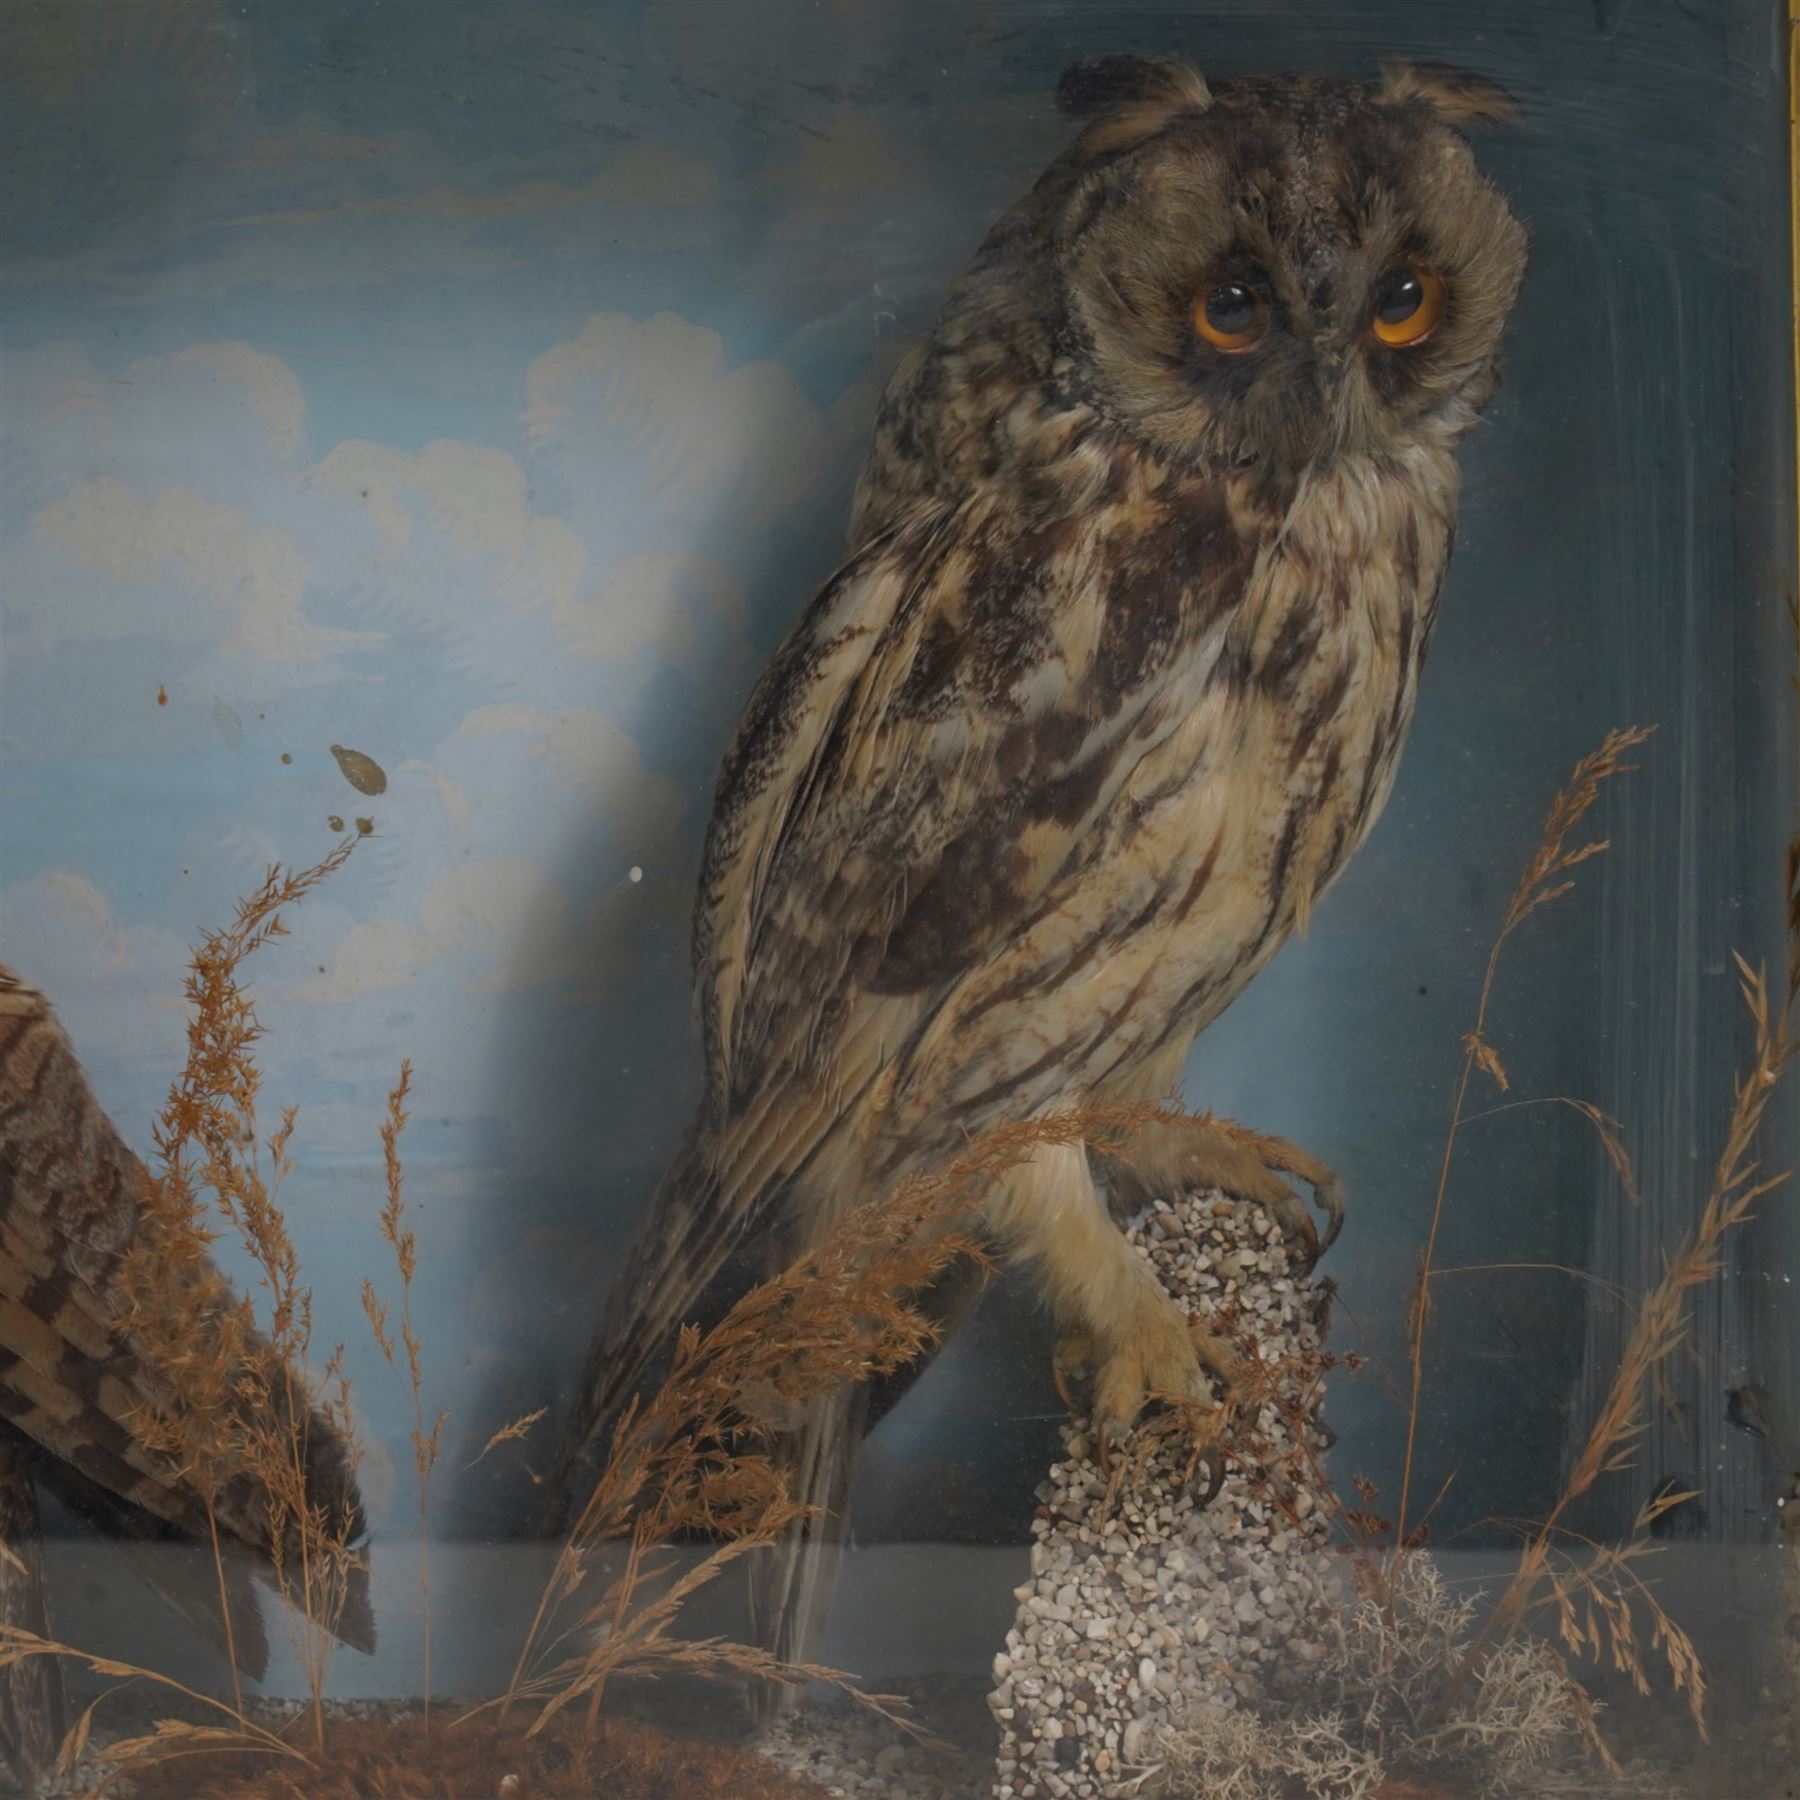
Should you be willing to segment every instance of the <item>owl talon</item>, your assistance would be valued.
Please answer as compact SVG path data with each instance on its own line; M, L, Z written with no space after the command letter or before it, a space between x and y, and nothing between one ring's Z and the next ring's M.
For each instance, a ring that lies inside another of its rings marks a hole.
M1203 1398L1208 1390L1199 1349L1183 1314L1162 1290L1146 1283L1127 1321L1105 1341L1093 1388L1092 1416L1103 1439L1119 1439L1128 1434L1150 1401L1159 1395L1178 1399Z
M1286 1183L1270 1176L1284 1197L1271 1208L1281 1229L1291 1257L1298 1265L1296 1273L1308 1274L1337 1238L1343 1226L1346 1211L1343 1181L1334 1171L1289 1141L1275 1137L1258 1137L1257 1147L1266 1170L1294 1174L1312 1190L1312 1204L1324 1217L1326 1227L1322 1236L1300 1199Z
M1086 1373L1092 1366L1094 1355L1093 1339L1087 1331L1076 1328L1063 1333L1058 1339L1053 1356L1052 1371L1053 1386L1065 1409L1072 1414L1080 1414L1084 1409L1071 1391L1070 1380Z
M1261 1206L1277 1223L1294 1275L1308 1276L1339 1234L1345 1215L1342 1183L1334 1173L1281 1139L1260 1139L1253 1173L1238 1171L1238 1180L1225 1173L1215 1183L1228 1193ZM1278 1171L1295 1173L1313 1189L1313 1203L1325 1217L1325 1229L1322 1236L1306 1204Z
M1189 1315L1189 1332L1200 1361L1213 1375L1221 1390L1219 1430L1225 1435L1249 1424L1257 1409L1257 1402L1252 1397L1242 1361L1224 1338L1207 1330L1199 1315ZM1198 1494L1198 1504L1205 1508L1217 1495L1226 1479L1227 1455L1223 1442L1213 1441L1200 1454L1200 1464L1206 1471L1205 1484Z
M1262 1207L1277 1223L1296 1274L1308 1274L1339 1234L1345 1215L1343 1185L1335 1173L1289 1140L1248 1130L1225 1119L1205 1115L1155 1121L1131 1137L1120 1149L1121 1166L1116 1175L1116 1194L1129 1205L1145 1199L1214 1188ZM1292 1175L1312 1189L1313 1204L1324 1217L1325 1229L1322 1237L1307 1206L1284 1176Z
M1205 1399L1210 1379L1222 1394L1221 1415L1227 1426L1241 1424L1253 1409L1241 1361L1225 1339L1207 1330L1198 1315L1189 1315L1183 1323L1186 1357L1163 1343L1146 1355L1141 1342L1159 1335L1160 1326L1138 1326L1140 1349L1124 1348L1102 1366L1095 1388L1095 1459L1104 1478L1111 1479L1113 1446L1130 1434L1148 1406L1165 1398ZM1218 1495L1227 1474L1227 1452L1222 1442L1210 1442L1199 1452L1195 1470L1196 1504L1204 1508ZM1153 1358L1163 1370L1160 1378L1150 1379L1145 1372ZM1059 1348L1058 1378L1071 1361ZM1084 1358L1088 1344L1085 1334L1070 1334L1079 1340Z
M1213 1444L1201 1453L1198 1467L1205 1470L1205 1484L1196 1488L1196 1505L1203 1510L1211 1504L1222 1488L1226 1473L1226 1458L1222 1448Z
M1227 1340L1207 1329L1200 1315L1189 1315L1187 1322L1188 1337L1199 1361L1213 1376L1219 1385L1226 1403L1235 1411L1247 1386L1242 1362Z
M1320 1255L1332 1246L1341 1232L1346 1214L1345 1191L1341 1178L1321 1165L1324 1180L1313 1184L1313 1204L1326 1215L1327 1226L1320 1244Z
M1284 1183L1275 1183L1281 1190L1279 1196L1265 1199L1254 1195L1277 1222L1290 1260L1298 1273L1309 1273L1324 1251L1320 1235L1303 1201Z

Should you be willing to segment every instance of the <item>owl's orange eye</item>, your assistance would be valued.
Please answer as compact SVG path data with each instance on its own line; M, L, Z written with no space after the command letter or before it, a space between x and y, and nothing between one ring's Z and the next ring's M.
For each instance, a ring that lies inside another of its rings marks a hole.
M1237 354L1254 348L1265 336L1268 326L1268 305L1262 295L1244 282L1229 281L1215 286L1196 301L1193 308L1193 325L1199 336L1220 352Z
M1391 348L1402 348L1421 342L1431 334L1442 316L1446 285L1441 277L1415 264L1394 273L1378 292L1370 330L1379 342Z

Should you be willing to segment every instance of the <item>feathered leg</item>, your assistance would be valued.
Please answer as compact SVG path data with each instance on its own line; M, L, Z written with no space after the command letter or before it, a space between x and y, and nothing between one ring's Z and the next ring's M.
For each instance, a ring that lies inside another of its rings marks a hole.
M42 1555L41 1529L31 1473L32 1454L22 1438L0 1422L0 1622L50 1639L52 1626ZM0 1759L10 1768L19 1787L29 1795L52 1766L67 1725L61 1661L52 1657L31 1657L0 1670Z
M1131 1248L1099 1197L1083 1145L1040 1146L1029 1162L1009 1172L994 1188L983 1211L990 1230L1010 1253L1035 1265L1062 1333L1089 1346L1096 1369L1092 1413L1102 1433L1115 1438L1128 1431L1151 1396L1198 1397L1205 1393L1202 1362L1230 1389L1240 1380L1236 1358L1223 1340L1193 1328L1158 1282L1148 1261Z

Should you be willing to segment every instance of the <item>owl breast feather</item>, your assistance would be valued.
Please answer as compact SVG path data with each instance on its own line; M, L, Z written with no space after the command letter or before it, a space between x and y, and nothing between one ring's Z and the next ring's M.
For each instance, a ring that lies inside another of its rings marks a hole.
M1447 458L1426 481L1355 469L1304 492L1257 550L1234 599L1191 584L1166 609L1183 624L1136 698L1117 703L1131 728L1121 737L1087 743L1074 759L1092 790L1090 808L1048 880L1032 859L1034 843L1056 840L1047 792L1018 788L959 852L982 876L958 889L940 867L893 934L912 969L918 944L949 946L964 932L965 972L929 968L950 988L928 1034L955 1072L915 1078L923 1129L926 1098L968 1130L1080 1098L1134 1090L1147 1067L1171 1079L1193 1036L1235 997L1297 927L1373 825L1388 795L1409 721L1449 544ZM1101 719L1117 698L1113 683L1071 681L1064 707L1088 692ZM1130 603L1139 614L1155 611L1153 573L1141 563L1144 583ZM1104 616L1087 624L1093 669L1109 636ZM985 921L1005 919L1011 928L971 956Z

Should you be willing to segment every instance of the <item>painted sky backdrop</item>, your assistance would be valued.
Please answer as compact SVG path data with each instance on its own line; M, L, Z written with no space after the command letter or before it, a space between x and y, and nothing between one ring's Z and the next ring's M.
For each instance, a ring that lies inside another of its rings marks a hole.
M717 761L755 672L833 561L882 375L991 221L1063 141L1048 95L1075 54L1179 49L1214 71L1306 67L1367 76L1392 51L1470 63L1518 90L1526 117L1481 151L1532 223L1536 251L1499 405L1469 448L1466 523L1414 740L1389 817L1313 926L1198 1049L1188 1097L1304 1140L1349 1179L1352 1224L1335 1259L1357 1341L1392 1356L1485 942L1560 774L1614 722L1659 725L1651 766L1601 821L1620 847L1522 956L1502 1043L1531 1090L1590 1092L1642 1133L1650 1175L1679 1176L1701 1151L1733 1026L1725 949L1764 926L1782 625L1766 576L1788 513L1767 375L1782 303L1767 281L1778 41L1752 6L1092 5L981 0L523 0L5 0L5 263L0 267L1 951L53 996L112 1116L139 1145L182 1053L185 950L276 862L306 864L369 821L353 859L251 970L269 1031L267 1095L301 1110L290 1202L327 1335L347 1339L369 1428L375 1523L403 1519L406 1404L367 1346L355 1288L375 1268L379 1110L403 1056L416 1070L407 1162L423 1252L420 1321L459 1445L555 1395L579 1355L614 1248L675 1140L698 1074L685 994L687 898ZM1013 1537L1048 1439L1047 1339L1024 1294L1009 1295L882 1432L863 1530ZM1555 1471L1581 1369L1609 1340L1557 1283L1471 1279L1447 1340L1435 1418L1477 1510L1526 1510ZM1448 1231L1448 1261L1622 1254L1624 1280L1654 1257L1660 1226L1629 1226L1578 1121L1531 1114L1489 1126ZM1397 1425L1378 1370L1335 1407L1356 1467L1390 1468ZM502 1533L524 1499L516 1474L483 1471L450 1494L446 1530ZM379 767L380 793L354 786L334 745Z

